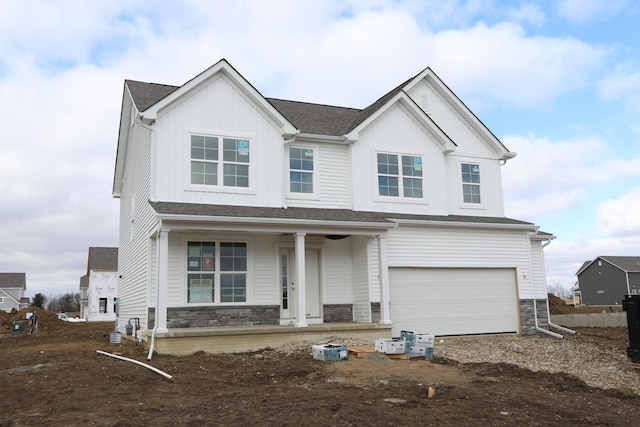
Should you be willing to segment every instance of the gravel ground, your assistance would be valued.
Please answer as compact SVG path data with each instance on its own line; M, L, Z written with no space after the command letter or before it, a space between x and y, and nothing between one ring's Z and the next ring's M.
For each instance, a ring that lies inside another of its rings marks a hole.
M437 339L433 355L462 363L507 363L534 371L544 371L552 373L564 372L579 378L590 386L605 389L616 389L630 391L640 395L640 373L634 369L624 351L588 342L581 342L578 336L568 335L563 340L544 335L526 336L497 335L499 336L463 337Z
M640 370L633 368L624 350L604 344L585 341L578 335L567 334L564 340L540 334L533 336L501 335L437 338L433 356L462 363L502 363L514 365L536 372L543 371L554 373L562 372L575 376L590 386L605 389L617 389L634 393L640 395ZM309 353L312 345L330 342L349 346L358 345L373 345L370 341L347 339L336 337L328 337L319 341L299 341L274 349L274 357L278 354Z

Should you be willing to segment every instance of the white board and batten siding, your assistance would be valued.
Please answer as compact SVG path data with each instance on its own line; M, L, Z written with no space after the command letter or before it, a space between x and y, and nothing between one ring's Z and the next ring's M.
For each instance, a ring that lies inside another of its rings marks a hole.
M153 182L155 199L191 203L210 203L230 205L259 206L281 206L283 198L282 172L283 164L282 148L283 140L276 123L248 97L228 78L221 76L210 81L196 91L165 111L161 111L154 125L157 134L156 169L169 172L156 177ZM247 138L250 142L249 188L206 188L206 186L191 186L190 181L190 133L236 138Z
M405 328L424 328L413 332L447 335L496 332L518 332L519 298L526 298L530 293L531 282L529 241L525 231L473 228L417 227L404 224L390 231L388 240L391 296L391 317L394 324L394 333ZM456 304L456 310L450 304Z
M397 212L400 204L402 212L421 214L446 214L447 204L447 189L443 185L446 180L445 158L440 147L425 130L420 127L401 105L396 105L383 113L378 119L360 132L358 141L352 145L353 188L358 190L353 193L354 209L368 211ZM421 156L423 161L424 199L406 200L395 198L386 198L378 196L377 164L377 153L387 153L403 155Z

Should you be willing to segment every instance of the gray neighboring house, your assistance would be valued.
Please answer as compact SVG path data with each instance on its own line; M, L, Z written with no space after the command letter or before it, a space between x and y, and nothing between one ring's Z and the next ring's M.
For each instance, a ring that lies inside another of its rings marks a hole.
M626 294L640 294L640 257L624 256L600 256L591 261L586 261L580 268L576 274L578 281L577 286L574 290L574 299L578 299L582 305L620 305Z
M24 297L24 293L26 290L26 273L0 273L0 310L10 312L14 309L19 310L28 306L29 304L29 297Z
M91 321L110 321L115 320L116 316L115 311L115 305L117 297L118 271L118 248L106 247L90 247L88 254L87 273L80 278L81 310L81 317Z

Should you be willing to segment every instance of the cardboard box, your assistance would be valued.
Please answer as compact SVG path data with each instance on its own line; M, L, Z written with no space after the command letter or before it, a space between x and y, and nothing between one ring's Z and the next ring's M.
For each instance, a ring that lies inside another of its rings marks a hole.
M401 338L405 341L406 341L408 346L412 346L416 344L416 334L410 331L401 331Z
M426 334L416 334L415 336L416 342L415 340L415 345L417 346L433 348L434 346L435 341L435 337L434 335Z
M397 339L376 339L375 346L375 350L387 354L404 354L406 349L405 345L405 341Z
M433 347L416 346L412 346L410 347L409 356L410 358L419 357L424 357L427 359L431 359L433 355Z
M324 361L336 361L348 359L348 351L346 346L335 344L325 344L321 345L312 345L312 354L314 359Z

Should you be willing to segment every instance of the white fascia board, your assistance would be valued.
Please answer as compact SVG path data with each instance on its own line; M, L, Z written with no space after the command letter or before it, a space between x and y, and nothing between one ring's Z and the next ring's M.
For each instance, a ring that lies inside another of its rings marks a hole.
M280 126L282 135L286 137L291 137L299 131L242 76L225 60L223 59L218 62L186 83L182 86L141 113L142 118L147 122L151 122L157 119L159 112L180 98L190 93L202 84L217 74L222 73L233 81L241 90L258 104L264 112Z
M403 107L418 123L422 125L423 129L432 136L440 146L443 153L447 154L455 151L457 147L453 140L421 109L415 103L404 91L401 91L388 102L349 133L345 137L350 140L354 141L359 139L359 132L381 116L386 111L397 103Z
M388 220L396 222L399 224L418 225L428 226L447 227L474 228L513 230L532 231L536 231L540 228L532 224L512 224L492 223L470 222L448 221L426 220L400 219L394 218L391 213Z
M332 143L341 144L348 144L353 142L346 137L346 135L339 136L329 135L316 134L304 133L298 133L295 137L295 141L310 141L308 142L316 141Z
M484 124L437 75L431 68L426 68L403 88L408 91L422 80L426 80L441 96L448 101L451 106L469 125L473 129L474 129L489 147L500 156L500 160L508 160L515 157L516 153L509 151L502 143Z
M289 229L302 226L306 229L311 229L319 230L324 234L328 233L327 229L339 230L353 234L351 230L362 230L381 229L385 230L398 227L395 223L383 222L331 221L324 221L301 219L279 218L230 217L214 216L188 215L180 215L171 214L167 215L157 215L163 224L163 229L169 228L176 229L177 223L189 227L189 223L206 224L227 224L231 226L270 226L266 228L275 231L282 229L282 227Z
M131 116L131 110L136 108L128 87L125 83L123 91L123 96L120 121L120 125L117 145L116 158L114 169L114 174L112 190L112 197L119 198L121 191L125 160L127 149L129 134ZM125 114L125 104L129 107Z

